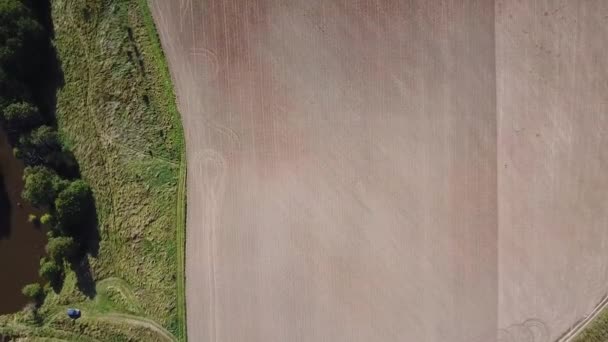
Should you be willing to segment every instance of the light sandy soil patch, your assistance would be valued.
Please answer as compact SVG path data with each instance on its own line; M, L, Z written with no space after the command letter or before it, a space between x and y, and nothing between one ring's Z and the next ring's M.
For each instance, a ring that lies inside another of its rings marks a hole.
M605 212L607 183L603 132L606 127L606 71L601 69L607 53L591 44L606 44L606 25L600 25L608 2L511 1L343 0L328 1L231 0L150 0L172 73L186 132L188 161L187 288L188 335L191 341L355 341L546 342L554 339L592 309L608 286Z
M210 1L152 2L160 33L173 72L187 136L188 174L187 286L189 335L193 341L404 341L470 341L496 331L496 188L493 5L481 2L465 5L394 1L317 1Z
M590 1L531 1L499 1L496 8L498 149L499 259L499 326L505 327L527 318L539 318L545 323L549 338L545 341L554 341L572 325L590 313L608 290L608 42L608 2L600 0Z

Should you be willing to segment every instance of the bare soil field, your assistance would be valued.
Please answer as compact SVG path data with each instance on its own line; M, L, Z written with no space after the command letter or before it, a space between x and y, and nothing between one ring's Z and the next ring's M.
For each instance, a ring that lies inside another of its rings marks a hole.
M542 342L553 340L592 309L608 286L606 235L607 177L603 172L607 155L601 148L607 108L606 73L601 67L606 59L606 4L600 0L584 2L533 1L321 0L298 1L260 0L150 0L163 46L171 68L186 135L188 163L188 197L186 267L188 335L191 341L361 341Z
M527 318L537 318L544 322L548 341L553 341L572 325L590 313L608 290L608 86L608 2L600 0L590 1L499 1L496 7L498 152L498 221L499 327L505 327Z

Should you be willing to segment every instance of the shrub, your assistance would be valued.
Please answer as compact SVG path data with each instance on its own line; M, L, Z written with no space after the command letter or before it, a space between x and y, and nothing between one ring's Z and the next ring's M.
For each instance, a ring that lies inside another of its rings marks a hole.
M43 258L40 265L39 274L42 278L46 279L51 282L55 282L59 279L61 272L61 267L54 261Z
M36 283L32 283L27 285L22 288L22 292L25 296L34 300L38 303L39 302L43 299L44 295L44 291L40 284Z
M31 223L38 223L38 219L36 215L34 214L29 214L28 217L28 222Z
M52 224L53 218L52 214L46 213L40 217L40 223L45 224L43 225Z
M60 148L60 144L59 139L57 133L55 129L49 126L44 125L37 128L31 132L28 136L29 144L41 150L45 150L47 151Z
M0 23L2 23L2 30L0 30L0 45L3 47L0 50L0 64L11 67L11 72L21 75L25 74L29 71L27 67L38 63L42 57L37 49L43 37L43 28L34 18L33 14L26 6L23 1L13 0L0 0Z
M37 207L51 205L57 196L57 194L66 186L66 181L62 180L54 171L42 166L36 166L34 167L26 167L24 171L24 188L22 194L22 198L28 201L33 205Z
M75 245L74 240L70 237L64 237L56 237L49 239L45 249L47 253L53 260L58 261L72 256L75 250Z
M92 206L92 196L90 188L83 180L75 180L68 185L62 192L60 192L55 202L55 206L59 222L63 228L72 228L86 220Z
M48 126L40 126L32 131L31 133L23 135L19 138L19 147L20 153L19 158L23 159L27 165L49 164L53 161L54 157L53 155L61 151L61 145L56 130Z
M43 119L37 107L27 102L17 102L9 105L3 110L3 117L10 129L14 130L23 131L36 126L42 123Z

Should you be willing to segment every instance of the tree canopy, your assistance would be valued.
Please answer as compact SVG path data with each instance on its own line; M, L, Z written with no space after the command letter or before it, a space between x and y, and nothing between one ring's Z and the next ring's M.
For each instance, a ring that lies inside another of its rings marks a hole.
M63 227L72 229L81 222L86 221L92 205L92 196L90 188L83 180L75 180L68 185L64 190L60 192L55 202L55 207L59 221Z
M47 279L51 282L55 282L58 280L61 273L61 268L55 261L42 258L40 264L39 275L43 278Z
M72 256L74 252L75 248L75 243L73 238L65 236L60 236L58 237L54 237L49 239L45 249L48 255L54 260L58 261Z
M18 0L0 0L0 41L0 66L9 67L12 72L22 75L26 72L27 65L40 58L35 49L44 35L43 28L33 15L28 7ZM24 60L30 61L30 63L24 63Z
M43 120L36 106L27 102L22 101L20 102L16 102L9 105L3 110L3 117L9 129L17 131L24 131L41 124Z
M24 171L24 188L22 193L22 197L37 207L42 207L52 205L58 194L66 185L67 181L63 180L53 171L43 166L35 166L33 167L26 167Z

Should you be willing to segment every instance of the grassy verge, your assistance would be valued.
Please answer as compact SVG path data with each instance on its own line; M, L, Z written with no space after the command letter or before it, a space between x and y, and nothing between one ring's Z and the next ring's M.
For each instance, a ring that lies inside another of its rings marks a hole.
M57 95L57 121L62 140L74 153L80 165L82 177L90 184L95 198L100 238L98 252L87 259L92 273L88 276L97 283L83 291L78 270L68 271L62 287L56 293L51 291L42 307L36 313L27 310L12 316L0 317L0 334L50 337L69 340L111 341L116 340L185 340L184 246L185 240L185 159L183 134L169 73L150 12L145 1L109 0L53 0L52 13L55 30L55 43L64 73L64 84ZM69 305L82 308L83 318L75 322L66 320L64 311Z
M178 274L177 275L177 305L178 327L178 335L183 341L187 340L186 321L185 275L185 256L186 224L186 161L185 144L183 135L181 139L182 147L182 154L180 160L180 168L177 193L177 218L176 222L177 238L177 245L176 254ZM171 112L172 117L176 119L176 124L181 126L180 115L176 105L174 92L171 78L162 47L156 29L153 18L146 0L138 0L140 9L142 10L142 17L149 35L152 39L151 49L154 56L154 62L158 65L163 83L164 93L164 98L168 100L167 107Z
M586 327L577 335L573 338L572 342L604 342L608 341L608 308L604 308L593 320L590 324Z

